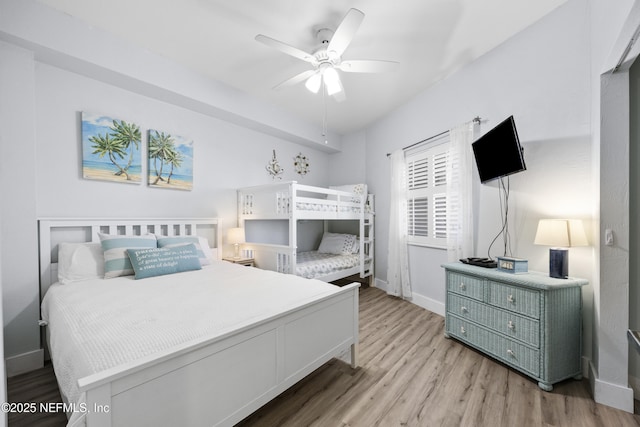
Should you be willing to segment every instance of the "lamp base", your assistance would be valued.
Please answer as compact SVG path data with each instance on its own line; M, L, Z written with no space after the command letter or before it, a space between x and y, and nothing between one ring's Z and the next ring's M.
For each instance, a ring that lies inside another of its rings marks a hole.
M566 279L568 276L568 249L561 249L551 248L549 254L549 276L555 278Z

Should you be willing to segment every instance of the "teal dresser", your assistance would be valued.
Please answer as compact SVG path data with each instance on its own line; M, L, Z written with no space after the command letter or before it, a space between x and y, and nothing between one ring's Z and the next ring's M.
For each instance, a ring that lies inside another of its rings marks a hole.
M554 279L545 274L536 272L516 274L458 263L442 264L446 272L446 303L445 336L457 339L512 367L537 380L541 389L551 392L554 383L573 377L577 379L581 378L582 320L581 312L582 304L581 287L588 284L587 280L573 278L565 279Z

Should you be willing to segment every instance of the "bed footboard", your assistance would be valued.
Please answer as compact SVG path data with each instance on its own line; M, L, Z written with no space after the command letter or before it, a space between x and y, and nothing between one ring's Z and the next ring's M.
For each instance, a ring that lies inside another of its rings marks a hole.
M180 349L81 379L78 384L86 396L86 419L88 427L119 425L153 426L157 425L232 426L334 357L348 356L352 366L357 367L358 341L358 283L342 287L339 292L296 309L232 332L193 344Z

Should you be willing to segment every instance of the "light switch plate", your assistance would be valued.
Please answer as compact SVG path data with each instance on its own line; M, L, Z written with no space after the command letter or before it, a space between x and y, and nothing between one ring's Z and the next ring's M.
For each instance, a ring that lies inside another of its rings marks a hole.
M614 242L613 232L612 229L605 229L605 245L610 246L612 246Z

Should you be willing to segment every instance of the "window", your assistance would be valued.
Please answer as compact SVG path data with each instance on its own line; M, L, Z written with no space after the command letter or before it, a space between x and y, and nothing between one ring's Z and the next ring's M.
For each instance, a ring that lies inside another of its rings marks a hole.
M447 187L446 176L448 144L444 143L440 139L439 143L432 143L418 151L414 149L407 153L405 159L407 167L407 183L408 193L407 208L408 242L413 244L446 248L447 232L447 197L446 193Z

